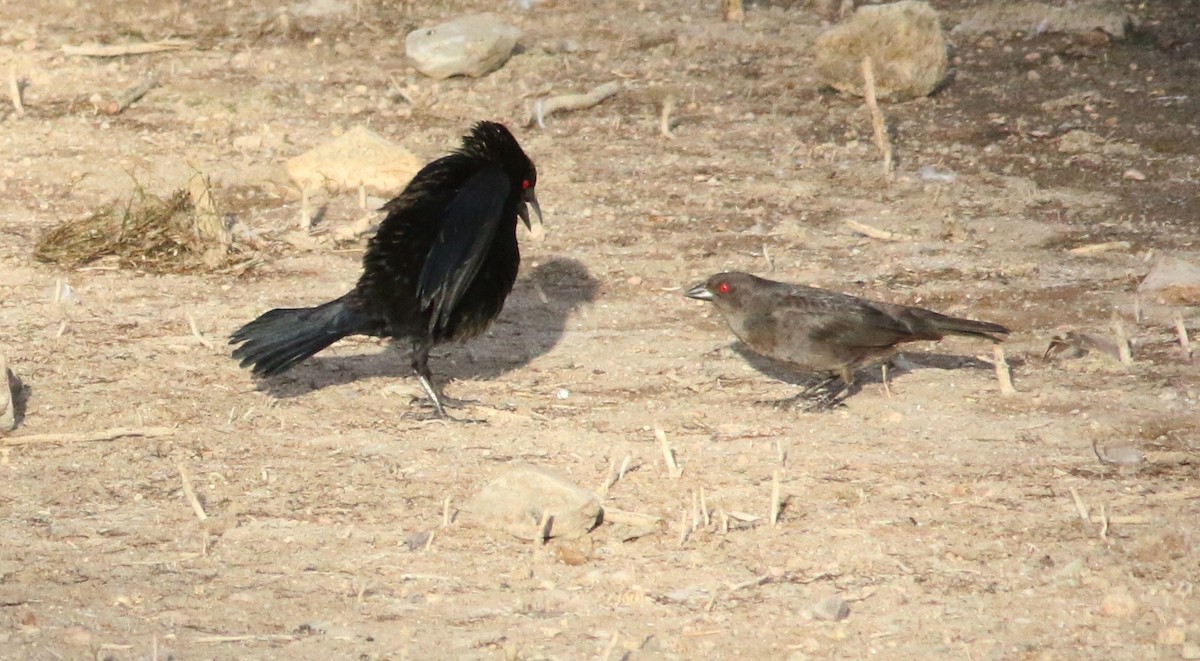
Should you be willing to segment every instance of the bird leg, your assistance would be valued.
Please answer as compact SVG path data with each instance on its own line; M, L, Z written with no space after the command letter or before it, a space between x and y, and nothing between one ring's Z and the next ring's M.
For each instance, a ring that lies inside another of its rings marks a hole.
M429 345L422 342L414 342L412 352L412 368L417 374L422 387L428 399L428 403L433 409L430 418L441 419L451 419L446 412L446 408L460 408L477 403L477 401L452 398L446 395L443 390L434 386L432 374L428 365Z

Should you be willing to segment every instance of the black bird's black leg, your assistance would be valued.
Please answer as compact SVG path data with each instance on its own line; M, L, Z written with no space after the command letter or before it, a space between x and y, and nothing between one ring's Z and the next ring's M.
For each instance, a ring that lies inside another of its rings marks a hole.
M448 417L443 406L438 392L432 384L432 373L428 366L429 345L424 342L413 342L411 367L417 373L420 382L434 408L436 417L444 419Z

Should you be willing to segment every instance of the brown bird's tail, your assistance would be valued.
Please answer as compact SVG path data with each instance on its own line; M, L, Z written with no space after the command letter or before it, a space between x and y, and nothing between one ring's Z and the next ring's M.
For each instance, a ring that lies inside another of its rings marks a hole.
M1003 342L1011 330L999 324L953 317L924 309L914 308L913 313L923 321L931 325L943 334L950 334L981 337L997 342Z
M351 293L340 298L313 308L281 309L270 310L241 328L230 337L230 344L245 343L233 352L233 357L240 360L240 367L252 367L254 375L267 376L281 373L346 336L357 334L378 334L370 316L350 304Z

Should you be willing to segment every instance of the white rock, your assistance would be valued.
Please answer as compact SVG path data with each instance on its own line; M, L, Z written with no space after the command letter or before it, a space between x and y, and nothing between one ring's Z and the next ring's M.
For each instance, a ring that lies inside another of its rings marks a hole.
M406 53L420 72L433 78L442 79L460 75L479 77L497 69L509 59L518 40L523 35L518 28L505 24L492 14L479 14L466 16L430 27L417 29L406 36Z
M302 188L312 190L324 188L333 192L340 190L356 190L360 185L377 190L389 196L397 194L422 167L420 159L407 149L390 141L362 126L352 129L333 141L319 146L289 160L285 164L286 173Z
M872 57L877 97L903 99L923 96L932 92L946 76L948 69L947 48L938 14L925 1L904 0L890 4L859 7L851 19L828 30L819 36L813 46L816 68L824 82L843 92L863 96L862 60L866 56Z
M464 509L477 524L506 532L520 539L535 540L543 533L546 537L575 538L582 536L598 524L602 511L599 500L591 491L579 487L558 471L546 467L524 464L515 467L494 480L467 503ZM539 523L546 520L546 530L539 531Z

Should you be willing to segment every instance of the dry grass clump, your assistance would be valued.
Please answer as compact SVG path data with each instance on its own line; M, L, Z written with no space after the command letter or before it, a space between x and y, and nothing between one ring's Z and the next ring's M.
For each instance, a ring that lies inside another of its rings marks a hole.
M113 204L84 218L63 222L41 238L35 251L36 259L68 268L77 268L103 259L115 261L119 267L154 273L243 272L257 263L253 247L231 233L224 215L216 207L207 180L197 176L188 189L178 189L165 199L148 193L138 186L124 205Z

